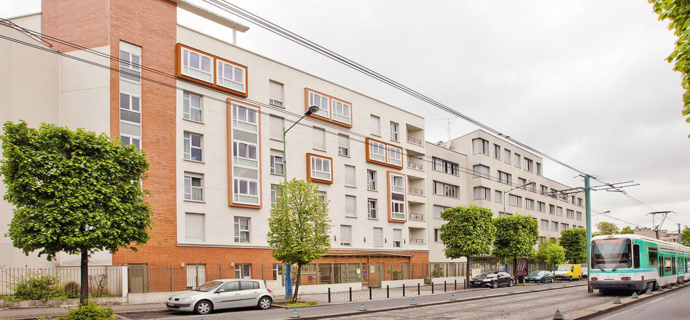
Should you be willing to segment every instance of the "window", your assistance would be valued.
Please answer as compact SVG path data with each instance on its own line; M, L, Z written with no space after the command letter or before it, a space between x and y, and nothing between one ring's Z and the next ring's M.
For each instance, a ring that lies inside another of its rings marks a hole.
M325 130L320 128L314 127L313 128L313 148L319 150L326 150L325 135Z
M511 164L511 159L512 155L510 150L506 149L504 149L504 162L508 164Z
M559 231L559 223L557 221L553 221L552 223L552 227L551 230L554 231Z
M509 205L513 206L522 207L522 197L510 194L509 195Z
M433 208L433 217L437 219L442 219L441 214L442 211L449 208L437 205L434 205Z
M502 191L496 190L495 190L494 194L494 198L495 202L499 203L503 203L503 196Z
M658 249L655 247L649 247L648 250L648 257L649 265L652 266L657 266L658 264Z
M356 209L356 197L354 196L346 195L345 198L345 215L349 217L355 217L357 216Z
M389 195L390 203L390 209L391 213L390 219L395 220L405 220L405 176L389 173L390 185L390 197Z
M549 191L549 188L547 186L541 185L540 184L541 192L539 192L543 195L547 195Z
M324 205L327 205L328 202L327 197L327 193L324 191L319 191L317 195L317 197L321 199Z
M185 213L185 226L186 242L205 242L205 214L189 213Z
M377 190L376 189L376 171L372 170L367 170L367 189L373 191Z
M390 122L390 139L393 141L399 141L398 134L399 136L399 127L398 123L392 122Z
M523 178L518 178L518 184L522 189L526 188L525 184L527 183L527 180Z
M283 84L270 80L269 83L269 104L279 107L283 107Z
M133 51L137 51L133 53L124 50L120 50L120 78L126 80L131 81L137 83L141 83L141 49L140 47L127 44L120 42L121 47Z
M499 213L499 217L506 217L514 215L512 213L500 212Z
M489 155L489 142L486 140L480 138L476 138L472 140L473 152L473 154L481 153L482 154Z
M184 199L194 201L203 201L203 176L194 174L185 173L184 178Z
M245 84L245 69L241 67L225 61L217 60L217 85L236 91L243 93L246 93Z
M558 191L559 190L551 188L551 194L550 192L549 196L555 199L556 199L558 195Z
M388 156L388 159L387 163L396 166L402 166L402 150L399 148L392 146L388 146L387 152Z
M187 160L198 161L202 161L202 135L186 132L184 132L184 159Z
M283 118L271 115L270 118L270 139L273 139L279 141L283 141L284 127L284 120Z
M584 202L582 198L577 198L577 205L581 207L583 207L584 206Z
M532 192L536 192L536 183L533 183L526 186L526 187L528 191Z
M234 242L241 243L250 243L250 218L234 217Z
M371 134L373 135L380 136L380 118L377 116L371 115L370 118L370 126Z
M572 204L576 204L576 197L575 196L571 196L571 202Z
M247 105L242 105L232 102L232 136L231 152L232 164L231 170L232 178L232 197L231 204L252 205L260 206L259 183L260 170L259 163L260 155L259 132L259 122L258 109ZM273 157L272 170L275 173L284 171L284 160L282 153L273 151L272 155L280 157L281 159Z
M537 204L537 208L539 212L541 212L545 213L546 211L546 204L543 202L538 202Z
M434 241L437 242L442 242L440 236L441 234L440 229L436 228L434 230Z
M273 184L271 186L271 201L272 205L276 201L279 189L279 185Z
M535 201L531 199L527 199L526 197L525 202L525 208L529 210L534 210L535 208Z
M474 175L475 177L479 177L490 178L490 168L486 166L482 165L474 165L473 168Z
M347 124L351 124L351 110L350 105L344 102L333 99L332 101L333 109L333 120L343 123Z
M534 167L533 160L526 158L524 158L525 165L524 169L529 172L532 173L534 172Z
M373 228L373 235L374 243L374 247L383 247L383 229L381 228Z
M574 219L574 210L568 209L566 211L566 217L572 219Z
M196 52L186 48L182 48L182 59L181 74L200 80L211 83L213 83L213 72L211 69L213 58L198 52Z
M405 218L405 206L404 202L393 200L391 202L391 218L397 220L404 220Z
M356 187L356 170L355 166L345 165L345 171L344 169L345 175L345 185L349 187Z
M338 134L338 154L342 156L350 156L349 149L349 136L341 134Z
M561 223L561 230L565 230L569 229L569 224Z
M633 247L633 267L636 268L640 268L640 248L638 244L634 244Z
M239 203L243 202L251 204L258 204L258 182L239 178L235 178L233 185L233 192L235 200Z
M309 106L314 105L319 106L319 111L314 114L330 119L329 107L330 105L330 98L322 94L311 91L309 91Z
M371 219L378 219L377 210L377 200L375 199L369 199L367 200L368 208L368 218Z
M187 288L190 290L200 285L205 283L205 273L206 275L205 265L201 264L187 264L186 266L187 284Z
M549 221L547 220L543 220L542 218L540 228L544 230L548 230L549 226Z
M491 201L491 189L483 187L474 187L474 199L476 200L480 199L487 200Z
M369 144L369 159L381 162L385 162L385 144L374 141L370 141Z
M434 194L444 196L455 198L459 198L460 194L460 191L459 186L456 186L440 182L435 181L434 184Z
M316 269L316 264L308 264L302 266L302 274L315 274L317 270Z
M284 162L283 151L271 150L270 161L271 174L282 175L283 175L284 166Z
M498 171L499 175L499 182L511 185L512 183L512 175L501 171Z
M457 176L459 175L459 164L445 160L440 158L432 157L432 169L436 171L438 171Z
M331 172L332 167L332 163L330 158L321 157L310 155L310 179L317 182L332 183L332 176Z
M555 205L549 205L549 214L554 215L556 214L556 209Z
M351 234L352 236L351 226L347 225L341 225L340 228L340 237L341 237L340 241L340 245L343 246L351 246Z
M521 156L519 154L515 153L514 156L515 154L514 163L515 167L516 167L520 168L521 166Z
M563 216L563 208L561 207L557 207L556 214L558 216Z
M402 148L400 147L367 138L365 140L368 145L368 157L366 160L367 162L380 164L385 166L392 167L398 169L402 169L403 164L402 159Z
M537 162L536 165L536 174L540 176L543 174L542 171L542 164Z
M395 248L399 248L401 247L402 235L402 230L400 229L393 229L393 247Z
M495 159L500 161L501 159L501 149L500 145L494 144L494 157Z
M576 219L581 221L582 219L582 212L578 211L576 213Z
M137 149L141 149L141 101L140 97L130 94L124 93L120 93L120 122L121 144L123 145L134 144Z
M238 279L251 279L251 264L235 264L235 278Z
M202 99L201 96L194 94L185 92L183 95L183 119L199 122L203 121L202 120L202 108L201 103Z

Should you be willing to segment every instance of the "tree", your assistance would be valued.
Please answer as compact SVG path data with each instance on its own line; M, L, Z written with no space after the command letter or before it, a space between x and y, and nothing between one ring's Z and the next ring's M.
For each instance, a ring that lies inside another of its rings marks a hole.
M552 240L539 245L538 250L535 256L535 261L538 263L542 263L554 265L563 264L565 261L565 252L564 248L557 243L555 239Z
M686 225L683 229L681 235L681 244L685 246L690 246L690 228Z
M15 207L8 234L15 247L22 249L25 254L38 250L38 256L46 255L48 260L53 260L59 252L81 255L81 293L80 302L82 306L88 298L88 258L95 252L107 250L113 254L120 248L137 249L131 244L144 245L149 239L148 230L152 225L152 210L143 197L148 191L143 190L141 183L149 166L144 153L131 146L121 146L120 142L105 135L79 129L72 131L67 128L44 123L37 129L29 127L22 121L16 124L9 122L5 123L2 138L3 158L0 169L7 191L3 198Z
M598 223L597 222L596 226L598 229L600 234L605 235L610 235L619 234L619 229L615 224L610 222L603 221Z
M564 248L565 252L565 259L569 261L574 264L580 263L586 260L586 229L582 228L574 228L570 229L562 230L559 244Z
M493 252L494 256L503 259L513 258L513 274L517 274L517 258L528 258L534 256L535 252L534 247L539 239L538 224L536 220L529 216L516 216L499 217L494 219L494 224L496 227L496 238L494 242L494 248Z
M682 116L690 116L690 33L687 26L690 26L690 1L686 0L648 0L648 2L653 4L654 11L659 15L659 20L664 20L668 19L670 21L668 29L674 31L674 35L679 37L674 50L666 59L670 63L675 62L674 71L680 72L682 77L682 86L686 91L683 95L683 99L684 105L682 111ZM690 123L690 117L687 117L686 122Z
M629 226L627 226L622 229L621 228L620 234L635 234L634 230Z
M293 179L291 181L281 184L276 193L276 199L270 211L269 230L267 237L268 244L273 248L271 255L277 260L290 265L297 265L297 278L293 299L293 303L297 300L301 278L301 267L321 257L330 250L330 238L328 232L330 228L330 220L328 216L328 207L318 195L318 187L309 181Z
M441 233L440 238L444 245L444 253L447 258L456 259L463 257L467 258L465 283L469 283L470 275L470 262L471 256L486 254L490 254L491 250L491 246L495 236L496 229L492 222L493 213L488 209L472 205L446 209L441 212L441 217L446 223L439 228Z

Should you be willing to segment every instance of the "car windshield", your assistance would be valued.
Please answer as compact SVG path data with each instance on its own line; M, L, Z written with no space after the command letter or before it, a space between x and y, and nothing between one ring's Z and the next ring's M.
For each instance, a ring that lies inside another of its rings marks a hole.
M193 289L193 291L209 292L212 291L222 283L221 281L212 281L203 284Z
M494 278L498 275L495 273L484 273L479 276L482 277Z
M592 241L592 258L591 260L592 268L602 269L631 268L632 266L631 247L631 243L630 239L601 239L599 240Z
M537 276L542 274L544 272L542 271L534 271L530 273L529 276Z
M562 265L557 267L557 271L570 271L570 266L566 265Z

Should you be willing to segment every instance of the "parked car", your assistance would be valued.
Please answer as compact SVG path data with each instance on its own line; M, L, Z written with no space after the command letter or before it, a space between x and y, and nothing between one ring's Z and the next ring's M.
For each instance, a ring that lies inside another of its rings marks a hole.
M588 274L588 269L587 264L581 264L581 270L582 276L583 278L587 278Z
M533 282L539 282L544 283L548 282L552 283L554 282L554 278L553 274L549 271L543 270L536 270L531 273L525 277L525 281L526 283Z
M214 310L231 308L248 307L257 307L261 309L269 309L275 298L271 290L267 289L264 280L246 279L221 279L211 281L203 284L191 290L175 294L169 297L166 303L167 310L193 312L200 314L208 314Z
M566 264L562 265L558 265L554 273L556 280L566 280L571 281L574 279L579 280L582 276L581 265L577 264Z
M474 278L470 281L470 287L486 287L497 288L502 285L506 285L510 287L514 285L515 281L511 275L505 272L486 272Z

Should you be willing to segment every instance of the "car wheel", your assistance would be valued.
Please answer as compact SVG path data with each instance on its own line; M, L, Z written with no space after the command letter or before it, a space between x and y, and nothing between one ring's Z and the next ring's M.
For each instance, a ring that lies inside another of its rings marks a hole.
M258 307L263 310L269 309L271 305L272 301L270 297L269 297L263 296L265 297L261 297L258 302Z
M659 286L656 281L654 283L653 281L652 290L653 291L657 291L659 288Z
M546 281L544 278L542 278L541 282L543 285Z
M492 288L498 288L498 283L499 282L496 281L492 282Z
M509 287L513 287L514 285L514 280L511 279L509 283Z
M568 280L570 283L572 281L572 277L569 277Z
M213 307L210 301L206 300L202 300L202 301L197 302L194 308L194 313L204 315L210 313L213 309Z

